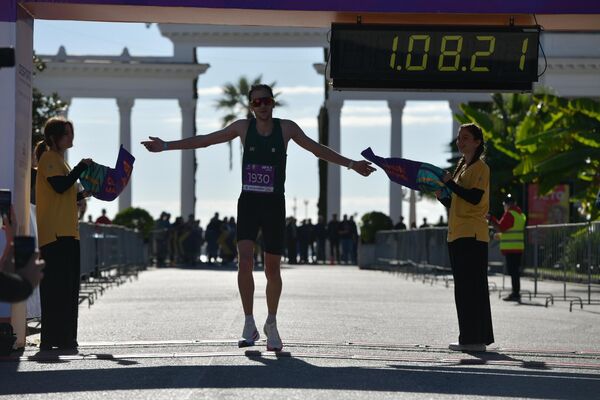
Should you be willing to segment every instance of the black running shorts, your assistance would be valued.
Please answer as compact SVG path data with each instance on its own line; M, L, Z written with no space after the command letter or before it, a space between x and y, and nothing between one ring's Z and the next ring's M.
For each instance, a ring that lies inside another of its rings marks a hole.
M270 194L242 192L238 200L237 229L237 240L250 240L255 242L260 228L262 231L264 246L264 251L271 254L282 255L284 248L285 222L285 196L277 194Z

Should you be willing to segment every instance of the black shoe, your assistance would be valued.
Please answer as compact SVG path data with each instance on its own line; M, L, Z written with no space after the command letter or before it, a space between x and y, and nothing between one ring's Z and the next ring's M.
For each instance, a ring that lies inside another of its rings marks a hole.
M503 297L503 301L507 301L520 302L521 298L522 297L518 294L512 293L511 294L504 298Z
M63 355L74 355L79 354L78 348L77 347L65 346L59 346L57 349L58 352Z

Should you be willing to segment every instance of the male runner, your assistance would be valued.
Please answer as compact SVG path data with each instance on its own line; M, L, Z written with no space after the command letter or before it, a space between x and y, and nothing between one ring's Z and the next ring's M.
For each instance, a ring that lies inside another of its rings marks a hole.
M277 329L276 317L282 286L280 271L280 264L284 246L285 218L285 202L284 191L287 143L292 140L317 157L353 170L366 177L376 170L366 161L353 161L310 139L294 121L273 118L274 98L272 90L268 85L253 85L248 95L251 108L256 118L238 120L218 131L181 140L166 142L157 137L152 137L141 143L151 152L202 148L229 141L239 137L244 146L242 165L242 191L238 201L238 212L237 241L239 257L238 286L245 316L245 322L241 339L238 343L239 347L253 346L260 337L253 316L254 279L252 274L254 246L259 228L262 229L265 255L265 274L267 279L266 292L268 316L263 330L267 338L267 351L281 351L283 345Z

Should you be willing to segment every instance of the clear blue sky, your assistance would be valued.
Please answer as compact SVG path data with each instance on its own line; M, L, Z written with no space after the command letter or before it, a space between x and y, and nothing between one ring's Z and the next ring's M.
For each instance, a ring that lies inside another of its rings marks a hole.
M212 48L197 48L198 62L210 64L210 68L200 77L198 86L197 130L200 135L219 129L221 114L215 111L214 104L219 95L219 88L228 82L236 81L242 74L252 79L262 74L264 83L275 81L286 106L275 110L275 116L295 120L311 138L317 139L316 115L323 101L322 78L313 69L313 63L323 61L322 49ZM180 170L180 153L148 154L138 142L150 135L172 140L180 137L180 111L176 100L136 100L132 114L132 152L136 158L133 176L133 205L145 208L155 217L163 210L179 216ZM51 21L35 20L34 49L39 54L55 54L63 44L68 54L119 55L126 46L133 56L168 56L172 54L172 43L161 36L156 25ZM233 170L228 167L229 147L224 144L197 151L198 170L196 177L196 213L204 225L216 210L223 216L235 216L236 203L240 190L240 146L237 140L233 145ZM69 155L71 165L88 156L105 165L114 165L118 147L118 110L114 99L91 99L75 98L68 115L74 122L76 131L75 144ZM449 108L445 102L408 102L405 110L403 124L403 157L445 166L448 157L447 144L451 137L452 122ZM386 102L346 102L342 112L341 153L350 158L360 159L360 152L370 145L378 155L390 156L390 118ZM286 188L287 212L292 216L295 203L298 218L317 218L318 180L317 160L292 142L289 147ZM388 212L388 179L381 170L366 178L342 169L342 213L362 215L373 210ZM433 222L445 214L442 205L424 199L417 204L417 222L424 217ZM93 199L88 204L88 213L96 218L105 207L112 218L117 211L117 202L104 202ZM408 204L404 202L404 214L408 219Z

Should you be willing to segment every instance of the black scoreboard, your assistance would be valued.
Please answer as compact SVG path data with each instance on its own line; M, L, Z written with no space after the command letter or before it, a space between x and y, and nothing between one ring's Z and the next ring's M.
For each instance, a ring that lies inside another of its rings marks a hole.
M423 26L364 24L332 24L330 72L334 89L385 89L473 91L530 91L538 76L538 51L539 27L443 26Z

